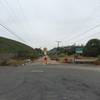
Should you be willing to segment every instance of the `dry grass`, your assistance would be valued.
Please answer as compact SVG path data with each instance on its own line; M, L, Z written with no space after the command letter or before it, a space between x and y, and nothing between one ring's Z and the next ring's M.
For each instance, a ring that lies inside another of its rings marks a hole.
M24 60L14 59L8 59L10 60L3 61L1 65L4 66L15 66L24 64L26 62Z
M98 58L95 62L94 60L94 64L99 65L100 65L100 57L98 57Z

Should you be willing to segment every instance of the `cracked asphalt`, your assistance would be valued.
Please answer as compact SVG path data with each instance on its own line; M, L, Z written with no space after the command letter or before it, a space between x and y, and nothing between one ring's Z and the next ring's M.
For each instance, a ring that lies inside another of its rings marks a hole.
M0 100L100 100L100 70L99 66L90 65L72 64L63 64L55 65L51 64L53 65L31 65L15 67L0 67Z

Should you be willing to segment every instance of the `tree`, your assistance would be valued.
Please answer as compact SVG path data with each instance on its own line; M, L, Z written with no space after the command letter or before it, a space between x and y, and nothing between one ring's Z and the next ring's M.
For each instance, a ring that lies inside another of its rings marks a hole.
M88 41L84 49L84 55L86 56L95 57L99 55L100 55L100 40L98 39L92 39Z

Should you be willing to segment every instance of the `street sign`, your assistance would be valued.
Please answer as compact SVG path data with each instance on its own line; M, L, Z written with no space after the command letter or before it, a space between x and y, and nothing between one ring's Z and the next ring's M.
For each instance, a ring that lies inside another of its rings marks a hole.
M76 54L82 54L83 52L83 48L76 48L75 51Z
M43 52L47 52L47 48L42 49L45 51Z
M44 48L43 51L44 51L44 55L47 55L47 48Z

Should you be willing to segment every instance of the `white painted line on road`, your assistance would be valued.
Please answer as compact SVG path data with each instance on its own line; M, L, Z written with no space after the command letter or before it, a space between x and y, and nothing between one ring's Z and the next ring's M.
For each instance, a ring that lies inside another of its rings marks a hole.
M41 70L32 70L31 72L38 73L36 72L40 73L43 73L45 71Z

